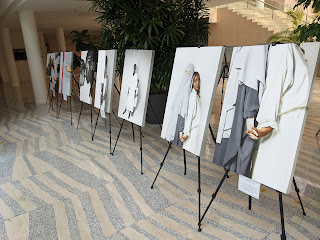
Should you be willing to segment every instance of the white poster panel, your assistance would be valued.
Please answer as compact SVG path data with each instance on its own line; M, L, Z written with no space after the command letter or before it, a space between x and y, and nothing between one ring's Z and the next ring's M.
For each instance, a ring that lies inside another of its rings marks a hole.
M80 87L80 101L84 102L88 104L92 104L93 85L94 77L96 69L95 55L95 51L82 51L81 54L80 79L79 83Z
M140 126L144 127L150 87L153 66L154 54L154 50L126 50L125 55L123 74L121 89L120 99L118 111L118 116L128 121Z
M101 116L102 118L106 118L105 113L111 113L112 109L113 89L114 82L115 78L116 63L117 55L117 50L100 50L98 53L97 79L96 81L95 96L94 106L100 110Z
M57 52L53 53L52 52L53 63L52 61L53 67L51 69L51 75L50 90L54 91L53 92L54 97L55 96L55 92L58 92L59 75L60 69L60 54Z
M225 51L224 47L192 47L188 48L177 48L175 56L165 113L161 135L161 137L173 143L198 156L202 154L207 134L208 126L216 90L219 79L223 57Z
M60 57L60 65L59 84L59 93L64 95L65 96L71 96L72 84L72 73L71 73L66 70L67 66L69 66L72 70L73 66L73 52L61 52Z
M302 54L304 57L304 63L299 60L294 54L288 56L288 63L293 62L293 68L287 68L287 74L290 74L290 70L294 72L291 86L289 85L288 89L281 97L279 111L291 104L295 104L303 100L306 102L306 107L296 108L279 115L277 120L278 128L270 134L260 139L260 145L257 151L253 153L253 158L252 179L281 192L285 193L289 193L291 189L291 185L298 156L307 116L308 110L308 106L310 101L314 83L319 64L320 42L314 42L312 43L305 43L301 44ZM309 81L305 82L304 70L300 68L307 64L307 78ZM281 50L285 44L275 46ZM301 92L307 93L301 96ZM299 85L294 84L298 81ZM268 82L265 83L268 87ZM304 91L305 87L308 90ZM276 96L274 92L273 97Z
M46 69L46 74L47 76L51 76L51 70L53 67L53 58L54 54L53 53L49 53L47 54Z

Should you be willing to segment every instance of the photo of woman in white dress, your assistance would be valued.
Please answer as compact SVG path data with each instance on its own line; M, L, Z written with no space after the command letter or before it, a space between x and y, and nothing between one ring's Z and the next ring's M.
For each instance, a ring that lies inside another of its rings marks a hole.
M175 96L175 100L173 102L171 109L171 115L169 125L167 129L166 135L165 139L168 141L181 147L182 145L180 138L184 128L187 115L188 106L189 100L190 95L192 91L192 85L193 85L192 81L194 73L194 64L188 64L184 72L179 88L178 92Z
M197 142L198 130L200 122L200 103L201 105L200 98L200 75L198 72L194 72L193 77L192 87L192 91L189 97L188 110L184 128L182 133L180 137L180 139L183 144L183 148L186 149L191 152L196 152Z

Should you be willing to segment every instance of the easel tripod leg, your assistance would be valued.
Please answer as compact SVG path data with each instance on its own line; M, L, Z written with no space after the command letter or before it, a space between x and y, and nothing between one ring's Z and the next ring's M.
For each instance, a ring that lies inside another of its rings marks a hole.
M185 149L183 149L184 161L184 175L186 175L186 154Z
M293 176L293 181L295 189L296 192L299 200L300 206L301 204L302 211L304 216L306 216L306 215L303 204L300 197L299 190L296 183L295 179Z
M92 137L92 141L93 141L97 126L99 118L100 112L100 108L97 115L97 117L94 130Z
M216 145L216 137L214 136L213 131L210 124L209 125L209 129L213 140Z
M63 96L61 96L61 98L60 105L58 109L57 118L59 118L61 108L62 104Z
M132 129L133 138L133 142L135 142L135 138L134 129L133 123L131 123Z
M227 172L227 169L225 167L225 172ZM229 177L228 173L226 177L229 178Z
M70 96L70 106L71 120L71 125L73 125L72 120L72 96Z
M143 173L143 164L142 149L142 132L141 127L139 127L140 135L140 147L141 161L141 176Z
M111 113L109 113L109 130L110 144L110 155L111 153L111 148L112 150L111 143Z
M199 197L198 202L199 206L198 213L198 218L199 216L198 221L199 219L198 224L198 231L201 232L201 180L200 167L201 169L200 162L200 157L198 157L198 199Z
M172 143L170 141L168 148L166 152L163 160L160 164L160 167L154 180L152 184L151 188L152 190L159 174L164 163L169 151L171 147Z
M53 91L52 94L50 104L48 110L48 112L49 114L51 107L53 111Z
M113 109L112 111L113 113L120 125L121 125L121 123L118 118L115 112L114 111Z
M82 113L83 106L83 102L82 102L80 111L78 119L77 128L78 129L79 124L81 115Z
M92 109L93 111L93 106L91 104L91 136L93 136L93 116Z
M224 181L227 176L229 171L230 171L229 169L225 169L225 173L218 186L215 192L216 193L213 193L212 197L203 215L200 220L201 221L199 223L200 225L203 220L211 205L214 199L216 198L217 194L219 191Z
M121 126L119 132L117 136L116 142L112 152L111 155L113 155L118 141L121 133L122 128L124 123L124 118L121 124Z
M251 210L252 202L252 196L249 195L249 204L248 209Z
M281 240L286 240L285 226L284 219L283 208L282 193L278 191L279 197L280 214L281 220L281 229L282 231L281 236Z

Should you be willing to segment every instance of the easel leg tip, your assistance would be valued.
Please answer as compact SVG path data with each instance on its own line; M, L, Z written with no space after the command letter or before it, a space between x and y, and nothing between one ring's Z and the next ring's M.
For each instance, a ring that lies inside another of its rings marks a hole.
M201 232L201 228L200 229L199 227L198 232Z

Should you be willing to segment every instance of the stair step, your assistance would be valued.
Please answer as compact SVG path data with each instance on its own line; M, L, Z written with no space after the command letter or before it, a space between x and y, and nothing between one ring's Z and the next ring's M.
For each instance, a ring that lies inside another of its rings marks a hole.
M287 14L278 10L269 8L266 6L262 9L255 7L255 0L248 0L248 2L242 1L243 2L238 2L227 4L227 8L235 13L244 17L271 31L274 32L282 31L291 27L292 26L291 19Z

